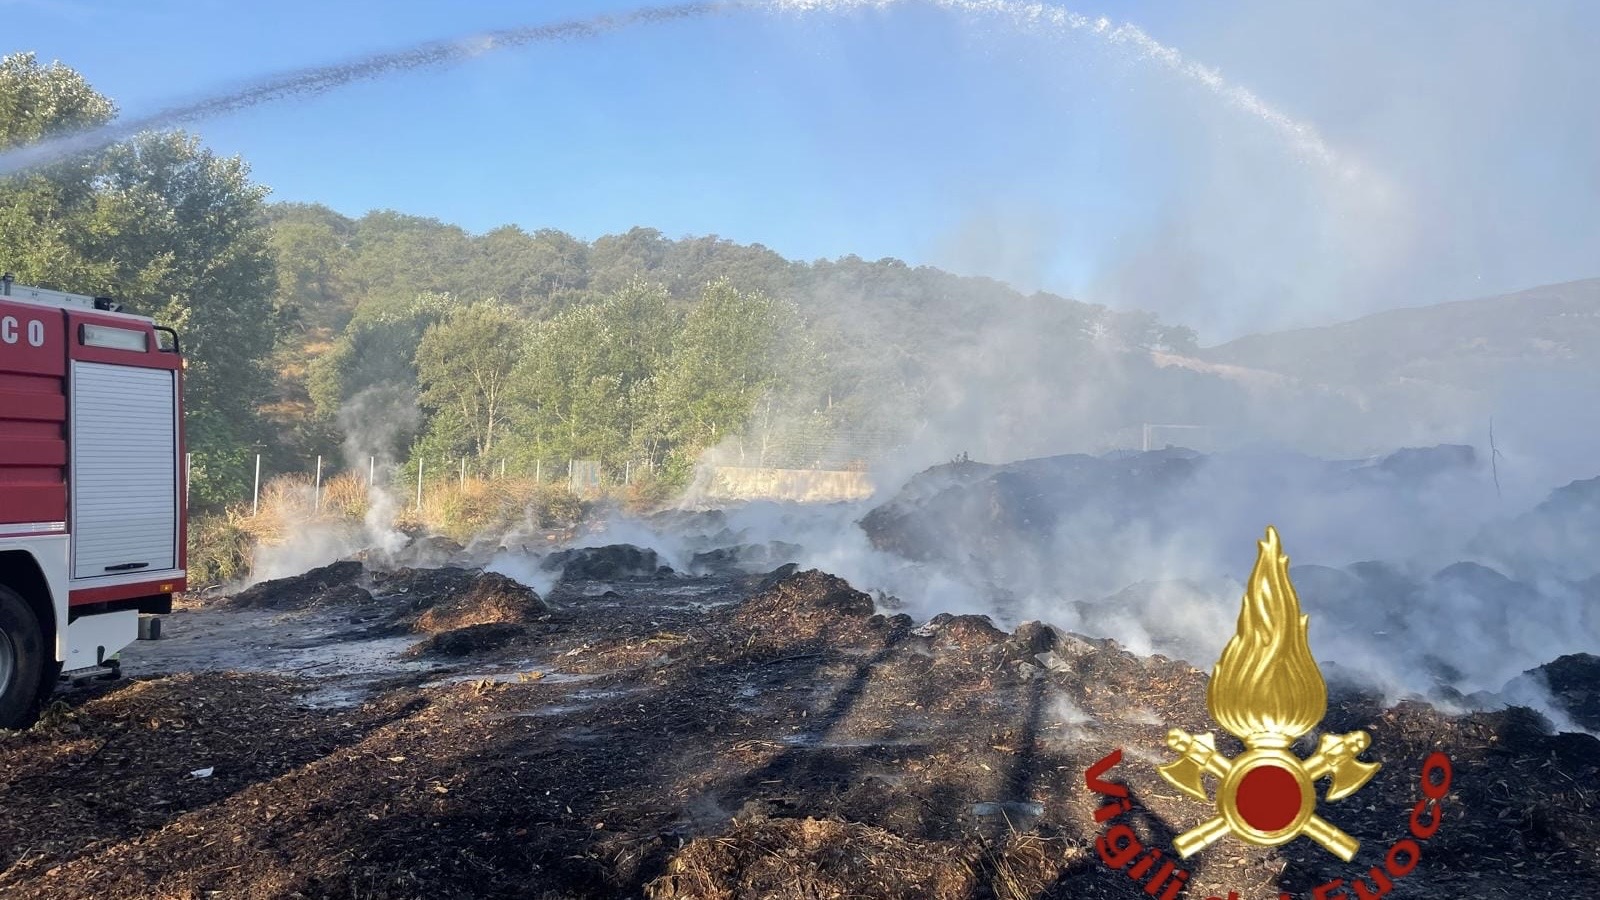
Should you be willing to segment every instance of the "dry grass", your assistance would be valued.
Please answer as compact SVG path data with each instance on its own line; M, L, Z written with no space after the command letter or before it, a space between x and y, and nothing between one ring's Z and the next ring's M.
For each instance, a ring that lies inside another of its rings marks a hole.
M196 586L231 582L247 575L256 545L281 545L305 533L308 525L360 527L372 504L364 473L353 471L333 476L323 483L319 496L311 477L282 475L263 484L258 508L253 512L249 503L239 504L220 514L197 518L191 522L189 549L191 580ZM527 479L468 479L464 485L454 482L426 486L422 508L417 510L409 495L398 496L395 526L409 531L443 535L464 544L479 534L555 529L575 524L586 512L588 504L562 484L540 483ZM599 498L635 508L647 505L650 494L644 489L618 489L613 496Z
M987 875L990 889L996 900L1030 900L1039 896L1061 877L1068 867L1088 856L1085 847L1058 839L1045 838L1037 834L1020 832L1013 828L1005 841L986 850L981 861L981 867Z
M465 483L453 482L425 487L421 510L410 504L400 515L400 524L447 537L465 544L474 536L488 532L502 533L517 529L538 530L570 524L578 520L584 512L584 502L563 484L538 483L528 479L469 479Z
M366 479L356 472L352 471L335 476L327 481L322 488L321 511L322 515L354 519L363 519L369 509L369 495Z
M320 509L313 480L297 476L279 476L262 486L259 506L253 513L249 503L238 504L218 514L192 519L189 530L189 582L196 587L234 582L248 575L256 546L283 544L304 533L307 525L319 523L336 524L359 523L368 509L365 481L353 473L335 477L322 486Z
M252 514L240 514L239 523L260 543L278 544L287 541L298 525L315 517L314 485L310 479L297 476L279 476L268 481L261 489L258 508Z

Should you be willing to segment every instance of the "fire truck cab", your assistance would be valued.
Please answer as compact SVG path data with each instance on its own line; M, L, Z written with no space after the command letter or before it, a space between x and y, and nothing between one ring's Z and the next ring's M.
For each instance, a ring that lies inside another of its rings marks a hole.
M117 654L140 636L140 615L170 612L172 594L185 589L186 535L182 424L182 357L176 333L142 317L124 313L115 301L15 285L9 273L0 279L0 728L26 727L62 677L117 673Z

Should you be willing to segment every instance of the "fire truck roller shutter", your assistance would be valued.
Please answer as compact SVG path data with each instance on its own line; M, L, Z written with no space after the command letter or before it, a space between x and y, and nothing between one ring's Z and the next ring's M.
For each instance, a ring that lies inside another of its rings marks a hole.
M22 728L32 723L37 713L41 695L40 682L47 668L54 660L46 651L37 617L27 603L9 588L0 585L0 729Z
M177 500L177 436L175 379L173 371L77 361L72 364L70 489L73 545L72 578L79 579L169 571L176 566Z

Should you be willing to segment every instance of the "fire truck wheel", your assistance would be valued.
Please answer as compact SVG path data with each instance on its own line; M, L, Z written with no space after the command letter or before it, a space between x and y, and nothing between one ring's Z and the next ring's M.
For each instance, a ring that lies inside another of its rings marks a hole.
M14 592L0 585L0 729L22 728L32 724L38 712L41 680L49 660L45 652L40 626L33 610Z

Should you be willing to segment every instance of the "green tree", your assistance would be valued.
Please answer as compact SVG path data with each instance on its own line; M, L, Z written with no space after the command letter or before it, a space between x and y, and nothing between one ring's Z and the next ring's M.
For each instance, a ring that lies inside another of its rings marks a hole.
M191 496L201 506L241 496L250 477L244 467L231 465L264 437L257 412L270 382L262 364L273 345L278 324L273 302L275 276L264 212L265 188L251 182L241 159L216 157L189 134L144 134L105 151L0 180L0 255L22 282L81 293L119 296L133 310L153 316L182 332L188 369L185 394L188 444L196 459ZM60 64L42 66L29 54L0 59L0 147L107 121L115 109L75 73Z
M462 295L461 285L470 283L470 273L475 255L472 239L463 229L429 218L406 215L390 210L373 211L356 221L352 245L354 255L346 275L361 301L394 297L411 297L423 292Z
M587 276L584 267L588 246L562 232L545 228L531 235L516 226L503 226L473 240L478 254L467 282L471 296L481 299L494 299L524 308L533 314L542 316L553 312L586 286Z
M190 413L186 440L196 459L207 464L207 473L225 471L210 465L210 458L234 460L249 446L268 442L258 411L269 394L272 379L263 364L274 346L279 322L273 302L276 277L263 210L266 188L249 182L247 166L238 158L218 158L190 135L170 133L142 135L109 151L102 162L97 180L99 193L93 216L106 227L83 249L88 258L117 260L134 290L117 292L182 334L187 365L185 403ZM233 477L199 482L194 492L203 505L242 497L250 474L242 467L228 469Z
M598 458L612 467L640 454L653 455L662 448L661 436L648 432L654 387L670 351L679 322L664 287L634 280L599 302L572 308L537 326L516 373L515 394L522 420L523 455L538 458Z
M664 239L660 231L650 228L636 227L621 235L607 235L596 240L588 255L591 274L591 283L596 290L608 294L638 279L658 280L657 271L667 258L669 242Z
M590 281L588 261L589 245L560 230L539 229L534 235L539 253L540 286L550 307L560 307L587 289Z
M92 218L84 214L94 196L94 167L78 159L0 179L0 260L21 278L97 291L113 283L114 262L87 258L80 250L91 235ZM47 137L97 126L113 119L116 106L99 94L77 73L58 62L42 66L31 52L0 57L0 151L13 148Z
M49 66L39 64L34 53L26 52L0 57L0 149L8 149L62 133L98 126L113 119L117 110L111 101L94 90L82 76L59 62L52 62Z
M421 404L433 412L429 432L447 436L457 451L484 459L496 450L496 440L506 425L508 383L524 344L525 319L511 307L492 301L483 301L453 310L447 317L427 329L416 350L416 365Z
M757 292L741 291L725 278L708 284L674 339L670 362L659 379L654 398L656 432L668 437L673 447L672 462L675 473L682 475L701 449L743 432L758 404L770 397L791 394L802 359L798 310L791 304Z
M345 403L368 388L385 385L413 395L417 392L416 352L424 333L457 305L448 294L424 293L401 300L389 298L365 301L358 306L353 317L332 348L313 362L309 379L310 394L320 416L331 421Z
M321 204L275 204L270 211L272 248L276 261L278 285L278 305L285 324L302 332L323 332L330 338L345 327L351 317L356 298L348 282L348 274L355 256L353 248L354 224Z

